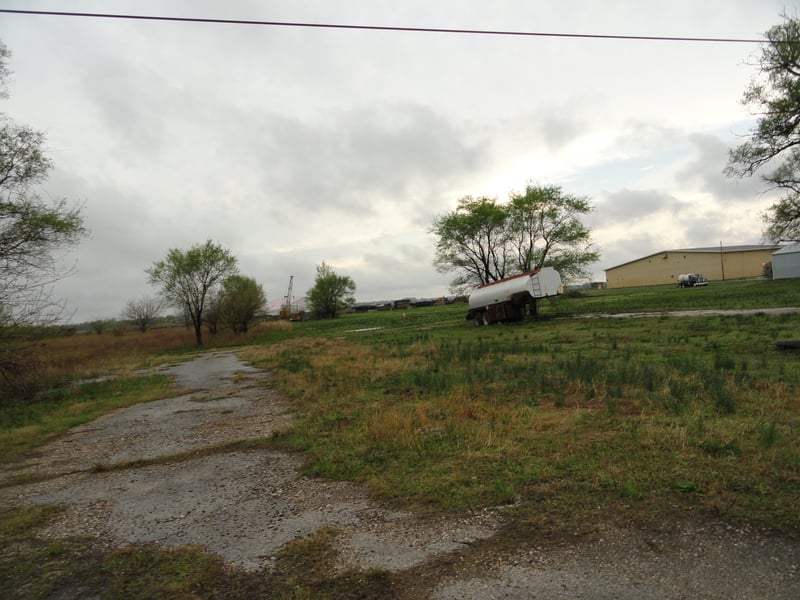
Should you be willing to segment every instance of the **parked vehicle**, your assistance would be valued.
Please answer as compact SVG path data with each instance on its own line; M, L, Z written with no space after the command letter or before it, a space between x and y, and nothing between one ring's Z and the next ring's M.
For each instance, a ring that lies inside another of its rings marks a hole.
M700 274L692 273L686 274L680 274L678 277L678 287L682 288L691 287L696 287L709 285L707 279Z
M524 319L526 307L538 299L563 293L563 286L560 274L551 267L544 267L539 269L480 286L471 293L468 300L469 308L466 319L473 320L476 326L500 322L518 321Z

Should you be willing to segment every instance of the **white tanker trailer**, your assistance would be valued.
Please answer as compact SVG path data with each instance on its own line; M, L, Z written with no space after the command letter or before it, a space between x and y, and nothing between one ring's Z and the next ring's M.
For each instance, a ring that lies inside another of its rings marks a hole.
M486 325L496 322L523 320L525 312L525 307L540 298L562 294L563 286L560 274L550 267L543 268L479 286L469 296L469 309L466 319L474 321L475 325Z

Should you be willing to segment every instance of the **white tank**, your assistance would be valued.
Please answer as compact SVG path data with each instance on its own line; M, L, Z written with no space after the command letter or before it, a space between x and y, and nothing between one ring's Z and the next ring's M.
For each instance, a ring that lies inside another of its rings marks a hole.
M559 273L549 266L541 269L525 273L488 284L481 285L473 291L469 297L469 309L473 310L487 307L493 304L512 301L519 304L530 302L534 299L563 294L563 284Z

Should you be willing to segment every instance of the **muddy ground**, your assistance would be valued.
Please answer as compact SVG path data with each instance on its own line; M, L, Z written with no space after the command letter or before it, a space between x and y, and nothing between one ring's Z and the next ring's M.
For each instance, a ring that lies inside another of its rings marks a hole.
M270 388L267 373L243 364L233 352L212 352L167 369L175 379L176 397L120 410L71 431L36 457L0 470L0 501L5 505L62 503L68 509L40 534L49 538L89 534L102 546L116 546L152 542L171 548L196 543L237 567L252 571L272 569L277 552L284 544L328 526L336 527L343 566L417 572L426 580L415 588L436 599L549 598L800 598L800 543L746 527L735 527L720 523L665 523L663 527L647 530L605 528L589 541L537 544L535 531L523 549L487 553L481 540L490 540L505 525L504 508L489 509L457 518L430 519L384 507L371 500L363 488L346 482L328 482L301 475L301 456L267 450L197 452L210 446L266 436L291 424L291 416L280 396ZM50 476L37 483L8 486L9 479L24 472ZM185 460L136 466L134 461L179 455ZM128 468L111 470L111 466L128 463Z

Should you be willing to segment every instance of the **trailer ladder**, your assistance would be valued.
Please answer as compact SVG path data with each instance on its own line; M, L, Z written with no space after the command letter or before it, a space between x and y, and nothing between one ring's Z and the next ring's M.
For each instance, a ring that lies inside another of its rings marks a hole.
M532 277L532 284L533 296L536 298L542 297L541 284L538 277Z

